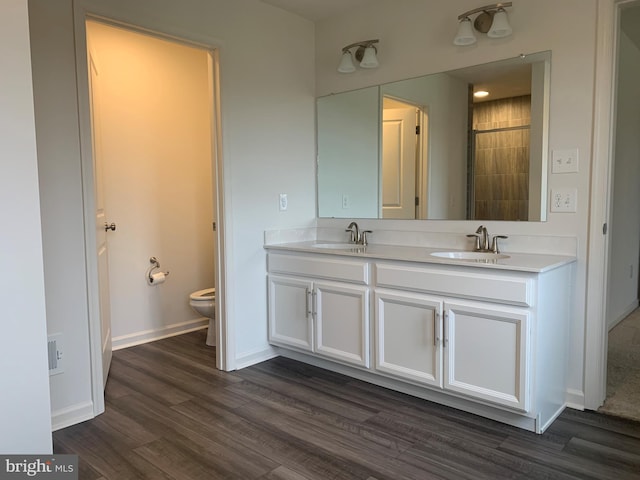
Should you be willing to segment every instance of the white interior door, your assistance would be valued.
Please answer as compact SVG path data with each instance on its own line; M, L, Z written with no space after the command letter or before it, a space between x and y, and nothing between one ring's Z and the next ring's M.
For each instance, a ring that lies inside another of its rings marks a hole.
M96 245L98 264L99 294L101 329L103 387L106 386L112 355L112 343L110 309L109 279L108 262L108 235L115 230L115 226L109 222L105 212L102 145L101 140L100 115L99 74L95 59L95 55L89 50L90 95L91 99L92 131L94 167L94 183L96 214Z
M416 134L417 120L415 106L406 108L398 108L384 109L383 113L382 172L382 210L383 218L414 219L416 210L415 200L416 196L415 182L416 164Z

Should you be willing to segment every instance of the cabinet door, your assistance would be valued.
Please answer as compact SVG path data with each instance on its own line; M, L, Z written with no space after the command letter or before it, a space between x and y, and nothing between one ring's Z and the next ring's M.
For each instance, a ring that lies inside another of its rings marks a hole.
M476 302L445 302L446 313L444 326L445 350L445 371L444 388L477 398L523 411L529 410L529 333L530 323L529 312L523 310L493 305L489 307Z
M303 350L312 351L313 339L313 320L311 312L311 300L312 282L291 277L268 275L269 303L268 317L269 331L269 342L277 345L294 347Z
M375 299L375 317L376 353L375 364L376 370L418 383L442 387L442 350L441 346L442 330L441 315L442 311L442 301L425 295L376 290Z
M365 287L353 286L337 283L325 283L315 282L314 301L316 318L315 339L315 352L324 356L350 364L369 368L369 289Z

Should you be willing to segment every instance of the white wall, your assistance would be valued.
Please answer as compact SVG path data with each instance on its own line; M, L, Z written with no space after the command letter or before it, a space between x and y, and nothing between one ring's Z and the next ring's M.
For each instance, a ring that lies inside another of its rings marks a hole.
M220 56L222 127L222 150L224 166L227 272L226 298L229 320L235 327L235 352L239 364L267 353L266 262L263 239L265 229L313 225L315 221L314 63L314 27L312 23L256 0L211 0L204 2L197 0L142 0L134 2L127 0L82 0L76 2L78 8L128 23L218 47ZM42 200L48 207L45 230L62 220L64 226L45 240L46 262L60 268L46 277L46 290L56 292L56 308L48 309L48 326L67 335L67 353L77 359L78 367L52 378L52 409L71 417L74 411L81 413L90 399L91 385L88 364L86 286L75 282L86 270L83 260L80 168L75 70L66 62L74 56L72 0L30 0L31 16L43 20L32 23L32 37L38 39L36 99L43 97L48 107L40 110L38 129L49 141L39 149L40 160L49 164L51 176L42 176ZM278 193L288 193L289 207L286 212L278 212Z
M327 96L317 101L317 129L322 132L322 141L318 140L318 158L317 175L324 188L318 192L318 215L324 217L343 217L347 211L356 216L366 218L377 217L379 213L380 176L379 157L379 122L380 100L378 88L373 87L335 96ZM347 195L348 211L344 206L342 198Z
M52 452L50 428L51 423L48 384L44 279L34 116L33 107L27 3L23 0L4 0L0 7L0 88L0 223L4 227L0 238L0 303L2 307L2 332L3 344L0 353L0 451L3 454L46 454Z
M609 298L607 319L610 327L630 313L638 304L638 274L640 250L640 190L637 185L640 174L640 98L637 92L640 81L640 50L622 31L620 36L617 92L615 153L614 164L614 193L611 226L611 253L609 261Z
M570 388L569 402L578 406L584 403L583 393L586 274L593 111L597 0L563 0L517 1L508 11L514 34L504 39L490 39L480 34L476 45L469 47L457 47L452 44L459 14L478 6L476 1L445 2L434 0L377 0L369 8L316 23L316 94L322 95L434 73L517 56L521 54L552 50L549 149L579 148L580 173L549 175L548 188L562 187L576 188L578 192L577 213L549 213L547 222L485 222L491 234L577 237L577 263L573 310L571 319ZM342 46L367 38L379 38L378 53L379 69L361 70L349 75L339 74L336 70ZM379 220L363 221L361 227L369 229L397 229L466 234L475 232L476 223L463 221L436 222ZM317 221L320 227L343 227L344 220L323 220ZM508 239L503 248L509 250Z
M195 327L202 323L193 321L202 317L189 307L189 293L214 286L213 243L213 207L208 52L204 50L96 22L88 22L86 35L99 73L92 83L94 103L99 103L100 130L105 209L108 221L116 223L117 230L108 232L112 335L114 348ZM171 271L165 283L149 287L145 274L152 256L157 258L163 271Z

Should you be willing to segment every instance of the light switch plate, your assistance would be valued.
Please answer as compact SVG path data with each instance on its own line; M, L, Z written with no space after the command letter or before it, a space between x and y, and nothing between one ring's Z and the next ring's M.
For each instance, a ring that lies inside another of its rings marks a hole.
M579 169L578 160L578 151L577 147L572 149L557 149L552 151L552 173L577 173Z

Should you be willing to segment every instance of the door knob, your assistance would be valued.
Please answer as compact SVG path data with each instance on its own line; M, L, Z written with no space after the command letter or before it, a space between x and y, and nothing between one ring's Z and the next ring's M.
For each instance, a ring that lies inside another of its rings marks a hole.
M116 225L115 223L107 224L106 221L104 225L105 231L111 230L114 231L116 230Z

